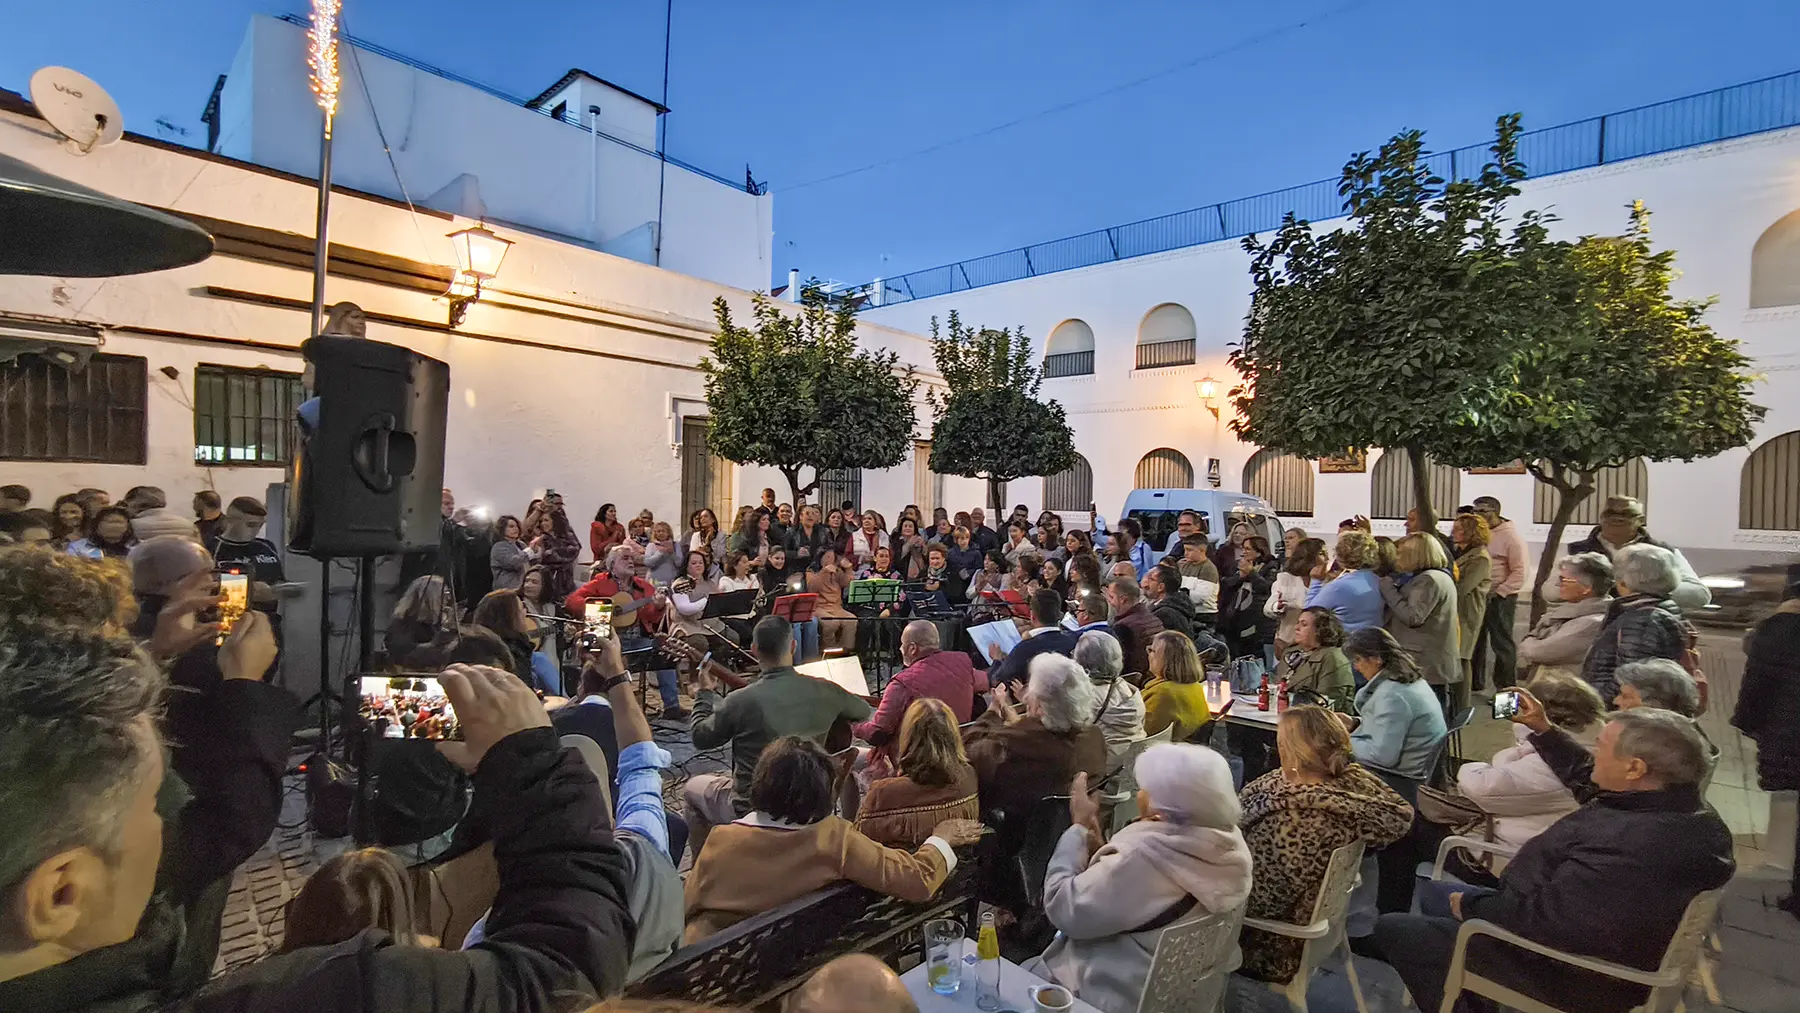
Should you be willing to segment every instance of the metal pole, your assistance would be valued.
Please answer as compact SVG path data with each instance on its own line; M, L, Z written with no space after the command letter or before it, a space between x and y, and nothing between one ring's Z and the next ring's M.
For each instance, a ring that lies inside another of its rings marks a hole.
M320 617L318 642L320 654L319 665L319 731L318 750L321 755L330 756L331 700L332 677L331 664L330 577L331 559L320 560L320 594L319 599Z
M320 145L319 185L317 203L314 279L311 313L311 329L308 337L321 333L325 303L325 287L328 263L328 223L331 176L332 142L331 117L326 115Z
M667 111L673 0L667 0L665 16L665 46L661 103L664 110L658 118L660 128L657 149L659 164L659 181L657 227L655 250L655 265L661 267L661 252L663 243L664 215L664 200L666 185L667 155L666 151Z

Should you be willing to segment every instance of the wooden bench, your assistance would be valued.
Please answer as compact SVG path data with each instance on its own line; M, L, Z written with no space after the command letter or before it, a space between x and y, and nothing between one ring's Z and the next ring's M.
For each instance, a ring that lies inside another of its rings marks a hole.
M973 925L975 865L971 849L963 849L956 869L931 901L915 904L880 895L860 886L844 882L815 892L740 923L695 944L681 948L643 978L628 986L625 993L631 999L675 999L706 1005L752 1009L773 1008L821 966L839 956L858 952L869 953L894 967L910 952L920 952L923 923L936 918L961 918L966 925Z

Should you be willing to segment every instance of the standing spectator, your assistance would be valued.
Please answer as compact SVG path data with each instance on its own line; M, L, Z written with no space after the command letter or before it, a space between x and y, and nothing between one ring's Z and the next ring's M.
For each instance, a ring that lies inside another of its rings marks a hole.
M1119 640L1125 659L1127 674L1147 675L1150 670L1149 650L1151 639L1164 630L1163 625L1143 600L1141 588L1130 576L1120 576L1107 585L1104 592L1107 601L1111 608L1111 631Z
M875 842L893 848L919 848L945 819L979 820L979 804L976 775L969 764L958 729L957 717L943 700L928 696L914 698L905 710L893 746L893 775L873 781L857 810L855 827Z
M1141 523L1135 518L1127 517L1119 522L1119 529L1115 534L1119 544L1119 555L1114 561L1129 561L1132 565L1137 579L1141 582L1152 563L1150 547L1143 541Z
M1000 539L994 530L985 525L985 511L980 506L969 510L969 526L972 538L972 544L985 555L999 547Z
M69 543L68 550L70 554L86 558L125 558L136 541L131 532L131 517L123 507L105 506L96 510L86 536Z
M193 498L193 508L195 516L195 525L202 545L210 551L214 551L219 535L219 530L223 524L221 496L215 491L209 489L196 492Z
M605 503L600 506L590 526L589 546L596 561L605 560L611 548L626 541L627 533L624 527L619 521L617 507L612 503Z
M491 559L495 538L493 524L480 521L480 511L459 511L458 523L462 526L464 536L460 566L457 578L460 601L471 610L486 594L494 589Z
M576 588L575 564L580 554L580 542L560 502L546 502L542 508L540 527L528 545L534 562L545 570L546 592L554 600L562 600ZM595 560L599 563L608 557L602 556Z
M1183 581L1184 590L1195 604L1195 623L1210 629L1215 627L1218 615L1221 574L1210 557L1210 545L1205 534L1197 532L1184 537L1181 545L1182 559L1178 565ZM1194 584L1190 586L1188 580L1193 580Z
M1514 631L1518 596L1528 576L1530 564L1526 544L1516 525L1502 514L1500 500L1491 496L1478 496L1473 502L1474 511L1488 524L1490 536L1488 549L1492 567L1492 587L1473 658L1473 686L1478 689L1487 684L1487 654L1491 650L1493 658L1492 687L1496 690L1513 686L1516 680L1516 650Z
M1339 533L1333 554L1338 571L1333 577L1322 559L1311 575L1306 605L1329 608L1336 614L1348 634L1380 626L1384 619L1384 604L1378 576L1373 569L1378 560L1376 544L1372 536L1361 530L1353 528Z
M1359 762L1414 789L1432 776L1431 764L1446 733L1443 708L1426 683L1417 664L1384 629L1372 628L1351 633L1344 649L1354 669L1367 680L1354 698L1359 718L1349 718L1352 750Z
M947 561L950 571L955 575L965 588L983 568L983 554L980 549L974 546L970 529L965 526L958 526L953 531L953 545L949 550Z
M1423 670L1425 680L1442 700L1448 686L1461 683L1456 587L1439 540L1424 532L1405 535L1396 545L1396 573L1381 579L1380 590L1387 607L1386 629Z
M1631 496L1608 496L1602 510L1600 524L1593 529L1588 537L1569 545L1570 555L1595 551L1612 559L1619 550L1630 545L1647 544L1660 547L1669 552L1678 578L1677 585L1667 594L1682 610L1698 612L1710 604L1711 594L1680 551L1671 545L1651 537L1644 525L1645 512L1641 502Z
M1086 775L1077 775L1068 789L1071 825L1059 839L1045 876L1043 904L1059 937L1026 968L1068 988L1085 1003L1108 1013L1135 1013L1164 927L1183 918L1233 911L1245 902L1252 888L1252 856L1238 825L1241 813L1226 760L1205 747L1163 743L1149 747L1134 763L1141 819L1121 829L1108 841L1100 831L1098 803L1089 795Z
M895 567L905 581L918 581L928 566L925 538L920 534L917 521L908 515L899 519L896 531L891 540L891 546Z
M1253 533L1250 524L1240 521L1231 525L1226 540L1218 546L1213 556L1214 561L1221 576L1228 576L1237 571L1237 553L1240 547Z
M1304 537L1298 528L1289 528L1285 534L1288 544L1286 557L1281 563L1265 606L1265 612L1278 621L1272 639L1280 672L1286 672L1286 654L1294 642L1295 632L1301 613L1305 609L1311 574L1323 557L1325 548L1322 540Z
M1335 711L1350 713L1356 689L1351 665L1341 649L1347 636L1333 611L1315 606L1304 609L1295 628L1295 642L1286 661L1290 695L1305 693L1315 695L1321 704Z
M1277 621L1268 614L1266 606L1272 590L1275 568L1267 540L1259 536L1251 536L1238 546L1235 555L1236 570L1225 575L1220 594L1219 626L1235 657L1258 657L1264 660L1266 670L1273 670L1272 643Z
M1195 631L1195 614L1193 602L1182 588L1180 574L1175 565L1165 560L1152 567L1146 575L1141 585L1147 604L1166 630L1173 630L1198 641Z
M1280 716L1275 733L1281 769L1268 772L1244 787L1241 797L1243 833L1256 862L1246 916L1303 925L1311 918L1333 851L1361 839L1372 851L1400 840L1412 826L1413 808L1384 782L1356 762L1345 727L1335 715L1318 707L1296 706ZM1242 931L1243 966L1238 973L1262 981L1288 982L1299 969L1303 942L1247 928Z
M523 527L518 518L511 515L502 515L493 522L494 543L490 551L489 562L493 589L498 590L517 590L530 563L523 535Z
M1002 545L1001 550L1009 565L1016 565L1019 556L1023 553L1032 551L1035 547L1029 537L1029 526L1027 522L1015 518L1008 523L1005 529L1006 538Z
M649 579L658 586L666 586L680 574L681 561L684 554L676 541L671 527L665 520L652 523L652 535L650 543L645 547L644 561Z
M72 544L84 538L89 524L88 514L80 499L74 494L64 494L55 501L53 511L55 522L52 543L56 548L67 551Z
M1787 587L1784 600L1775 613L1764 620L1744 639L1745 669L1738 702L1730 723L1756 742L1759 786L1769 792L1800 790L1800 581ZM1800 918L1800 861L1795 862L1792 892L1777 903L1788 912ZM1795 840L1795 852L1800 856L1800 839Z
M711 565L715 570L721 567L727 554L729 537L720 527L718 517L712 509L703 506L696 513L696 523L688 538L688 549L693 550L702 550L706 552ZM814 507L814 517L818 516Z
M1471 691L1479 687L1473 682L1472 660L1483 622L1491 585L1491 560L1487 551L1489 534L1486 522L1477 514L1458 515L1452 526L1452 540L1458 554L1455 560L1455 582L1457 593L1458 636L1461 677L1446 690L1446 701L1452 713L1464 706Z
M1099 702L1096 707L1094 723L1102 733L1106 747L1106 764L1108 769L1115 768L1130 744L1144 738L1146 709L1142 695L1138 688L1122 677L1123 656L1116 639L1104 630L1091 630L1080 635L1072 657L1088 674Z
M77 499L83 506L90 518L101 508L110 504L110 498L108 493L101 489L89 487L78 491L75 495Z
M287 585L281 553L272 541L259 535L266 521L266 510L262 502L252 497L242 496L233 499L227 508L213 554L220 569L239 569L249 574L258 587L253 589L251 604L268 616L272 630L280 644L282 628L279 605L282 594L301 589Z
M1579 673L1584 659L1598 636L1612 602L1613 568L1608 558L1597 552L1562 557L1557 564L1557 600L1518 645L1518 657L1528 668L1528 679L1542 673L1556 671Z
M696 749L711 749L731 744L732 773L691 776L682 789L693 854L700 856L713 828L749 815L752 810L752 782L757 772L757 758L775 740L797 735L821 743L837 721L857 722L867 720L872 712L868 702L829 682L800 675L794 670L793 625L778 616L767 616L758 622L752 632L752 649L762 674L743 689L721 697L712 673L704 668L698 673L699 689L695 701L692 737ZM824 792L827 805L832 797L828 778Z
M850 559L853 564L858 565L873 561L878 548L890 548L887 537L881 532L878 519L874 512L870 511L862 515L859 530L853 535Z
M822 522L818 505L807 503L800 508L798 523L788 532L788 557L809 566L827 548L835 548L836 542L831 530Z
M1162 562L1180 563L1185 556L1185 540L1191 535L1205 532L1199 513L1192 510L1183 510L1178 514L1176 529L1173 537L1169 539L1166 553L1163 558Z
M1189 742L1212 718L1205 692L1204 669L1191 640L1174 631L1163 631L1154 637L1150 652L1150 677L1143 689L1145 712L1144 728L1146 733L1153 735L1173 725L1172 741Z
M827 513L825 524L831 544L841 556L847 552L853 531L851 527L845 522L845 512L839 508L833 508Z
M1681 583L1680 570L1673 552L1653 543L1637 543L1621 547L1612 556L1616 594L1582 664L1582 676L1611 707L1619 689L1614 673L1621 664L1652 658L1683 661L1692 643L1692 632L1679 606L1670 596Z
M32 498L31 490L26 486L15 484L0 486L0 513L13 513L22 511L28 508Z
M149 486L140 486L129 489L120 504L132 519L147 511L165 509L167 505L166 495L161 488Z

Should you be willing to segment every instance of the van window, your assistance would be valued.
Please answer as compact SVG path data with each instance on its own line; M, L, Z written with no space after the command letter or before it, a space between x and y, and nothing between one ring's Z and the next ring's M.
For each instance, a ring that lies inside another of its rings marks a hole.
M1282 526L1275 518L1267 514L1245 507L1236 507L1226 516L1225 531L1222 539L1229 536L1230 530L1240 523L1248 524L1252 534L1267 539L1274 554L1277 559L1285 559L1285 548Z
M1143 528L1143 540L1153 551L1164 552L1169 548L1168 541L1175 533L1181 510L1131 510L1126 515L1137 521Z

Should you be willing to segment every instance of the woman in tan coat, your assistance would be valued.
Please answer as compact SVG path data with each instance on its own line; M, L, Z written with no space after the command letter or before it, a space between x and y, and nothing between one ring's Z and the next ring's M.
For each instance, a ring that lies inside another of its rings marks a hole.
M982 826L971 820L945 820L917 851L909 852L879 845L832 812L834 772L831 759L815 741L791 735L774 741L761 753L750 792L751 814L712 830L685 883L686 943L692 943L835 882L847 880L899 899L922 903L933 895L956 866L954 848L976 842Z
M928 697L913 700L903 718L896 741L895 762L899 775L875 781L864 796L856 818L856 829L880 844L898 848L918 848L944 819L979 820L979 803L975 771L967 760L954 714L944 700Z
M1459 656L1462 672L1461 681L1449 689L1447 707L1451 715L1465 706L1472 686L1472 660L1484 619L1491 583L1491 560L1487 547L1490 540L1490 531L1485 519L1476 513L1457 516L1452 529L1452 539L1458 555L1455 561L1458 619L1460 643Z
M1466 639L1459 631L1459 592L1451 571L1451 564L1438 538L1429 533L1413 533L1401 538L1396 545L1396 571L1381 579L1380 587L1386 608L1384 627L1401 647L1413 656L1427 681L1442 700L1446 687L1464 679L1461 648Z

